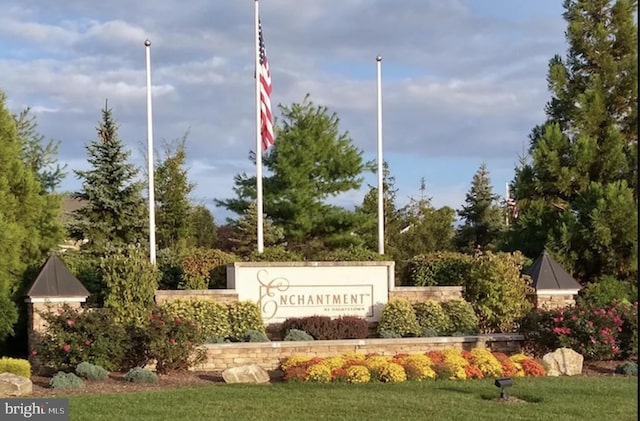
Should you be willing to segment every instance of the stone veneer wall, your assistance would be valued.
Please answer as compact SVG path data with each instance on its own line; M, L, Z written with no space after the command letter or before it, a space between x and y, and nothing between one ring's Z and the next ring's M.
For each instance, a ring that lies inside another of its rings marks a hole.
M209 290L158 290L155 294L155 300L158 305L179 300L187 301L192 300L210 300L225 304L238 301L238 295L235 290L219 289L218 290L213 289Z
M195 371L219 371L227 368L250 364L256 364L267 370L277 370L282 359L294 355L306 355L312 357L325 357L336 356L347 352L376 353L387 356L391 356L397 353L422 353L432 350L440 350L446 348L453 348L469 350L475 348L484 348L494 351L509 353L519 352L524 338L521 334L487 334L474 336L456 337L408 338L317 341L269 342L259 343L237 343L207 344L203 346L205 351L205 360L191 369Z
M463 287L447 286L445 287L396 287L391 291L389 291L389 299L396 298L404 298L408 300L412 303L421 302L432 300L443 302L453 299L462 298ZM161 304L178 300L211 300L222 303L228 303L238 301L238 295L235 290L223 289L213 290L158 290L155 294L155 300L157 304Z
M535 308L548 309L564 308L564 307L576 305L575 296L571 294L561 295L533 294L530 294L528 298Z
M462 298L463 287L459 286L418 287L405 286L403 287L395 287L393 290L389 291L389 299L396 298L404 298L413 303L424 302L428 300L434 300L440 302L445 302L454 299L458 299Z

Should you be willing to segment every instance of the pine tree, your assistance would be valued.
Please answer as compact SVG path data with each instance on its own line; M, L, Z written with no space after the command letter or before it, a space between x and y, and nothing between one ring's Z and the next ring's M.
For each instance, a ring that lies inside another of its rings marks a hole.
M155 171L156 233L158 248L178 248L186 246L192 242L190 237L193 231L191 214L192 208L189 197L195 185L189 182L187 171L185 167L186 162L185 137L173 147L167 144L164 159L157 163Z
M494 193L486 164L483 162L474 176L469 191L466 195L465 203L457 214L464 220L457 233L456 243L461 251L471 253L495 249L500 236L504 228L503 212L498 203L499 196Z
M78 222L72 229L77 238L89 240L86 247L100 253L110 245L122 245L143 243L147 240L146 207L141 193L143 186L136 178L139 170L128 161L130 154L125 148L117 133L117 126L112 116L112 111L106 105L102 112L102 120L97 128L98 139L86 146L91 169L84 171L75 170L76 176L82 180L82 189L74 194L75 198L84 201L85 205L76 211L75 215Z
M361 206L356 208L356 213L362 215L362 221L358 230L359 235L363 238L364 245L371 250L378 250L378 188L374 186L369 186L369 190L365 195ZM400 230L400 221L398 211L396 207L396 197L398 190L395 186L395 178L390 173L387 162L383 162L383 200L384 228L385 250L389 244L391 237Z
M60 142L52 140L45 142L44 136L37 131L37 122L34 116L29 114L30 110L28 107L18 115L14 117L19 137L23 145L22 149L23 159L28 166L37 174L40 182L44 191L53 192L59 186L66 175L65 171L66 165L60 166L56 158L59 150Z
M27 147L19 131L14 118L6 108L4 92L0 91L0 342L13 331L13 325L17 319L16 300L22 300L21 279L30 265L42 265L46 255L60 243L62 236L62 228L57 221L60 211L60 197L44 192L37 173L25 162L24 151Z
M290 106L280 106L283 121L276 127L277 141L264 157L263 164L271 175L263 177L263 191L264 213L272 219L275 225L282 227L285 232L285 238L289 245L306 243L311 239L321 239L328 247L344 247L360 240L351 233L357 228L358 217L354 213L337 206L325 203L327 199L360 187L363 180L360 174L367 168L362 159L362 152L353 145L348 133L339 133L339 120L336 114L329 114L326 107L316 106L307 95L302 103L295 103ZM215 201L218 205L241 215L256 198L255 177L242 174L235 177L235 192L238 198Z
M248 256L253 252L257 250L257 207L255 203L252 203L245 212L242 217L235 222L234 227L233 234L229 240L233 245L233 252L238 255L243 256ZM274 225L270 218L266 217L263 220L263 242L266 247L276 246L282 243L284 236L283 229Z
M550 61L547 81L552 96L546 107L547 121L533 130L531 136L530 161L516 169L514 190L521 216L515 221L511 245L532 257L547 247L580 279L586 282L608 275L624 278L635 278L637 271L637 29L635 21L637 2L630 0L566 0L564 17L568 24L566 35L569 47L566 59L556 56Z
M189 217L191 230L192 228L191 239L194 246L200 248L213 248L217 241L218 232L214 218L210 210L205 205L196 205L191 207Z

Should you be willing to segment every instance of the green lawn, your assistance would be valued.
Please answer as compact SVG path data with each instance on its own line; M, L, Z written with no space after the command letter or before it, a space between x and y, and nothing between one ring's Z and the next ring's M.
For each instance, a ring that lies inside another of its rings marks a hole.
M485 420L555 420L594 420L621 421L638 419L637 394L637 378L617 377L547 377L543 378L516 378L508 394L530 403L499 403L491 400L499 396L499 391L493 384L493 380L409 382L398 384L310 384L231 385L219 384L203 387L130 394L74 396L69 398L70 420L186 420L190 421L207 420L456 420L466 421Z

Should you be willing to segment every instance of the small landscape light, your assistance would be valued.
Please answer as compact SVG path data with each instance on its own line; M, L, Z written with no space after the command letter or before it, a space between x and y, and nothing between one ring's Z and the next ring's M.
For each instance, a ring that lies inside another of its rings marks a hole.
M499 378L495 380L494 385L499 388L500 388L500 398L501 400L505 400L507 399L507 395L505 389L512 386L513 382L512 378L508 377L502 377L504 378Z

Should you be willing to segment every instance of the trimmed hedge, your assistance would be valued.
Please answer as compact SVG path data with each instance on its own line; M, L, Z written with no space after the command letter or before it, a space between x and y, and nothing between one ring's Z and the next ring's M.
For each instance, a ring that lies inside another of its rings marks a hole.
M31 366L28 360L6 357L2 357L0 360L0 373L8 372L22 377L31 378Z

